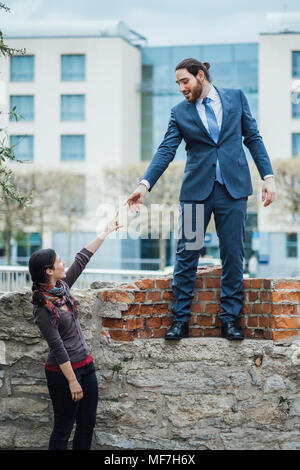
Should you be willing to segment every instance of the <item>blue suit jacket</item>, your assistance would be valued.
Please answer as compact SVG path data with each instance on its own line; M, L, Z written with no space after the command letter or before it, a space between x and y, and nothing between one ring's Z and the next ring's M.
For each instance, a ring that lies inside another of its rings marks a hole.
M211 138L200 117L194 103L190 103L184 100L172 108L168 128L163 140L142 178L149 181L151 190L156 182L166 169L175 156L177 149L183 138L186 144L187 157L180 194L179 201L201 201L208 197L213 188L216 171L216 162L218 158L224 182L229 193L235 199L251 195L253 191L249 169L245 153L243 149L242 142L248 147L262 179L266 174L273 174L271 163L255 121L251 114L247 100L243 92L238 89L227 89L215 87L219 94L222 104L222 125L217 143Z

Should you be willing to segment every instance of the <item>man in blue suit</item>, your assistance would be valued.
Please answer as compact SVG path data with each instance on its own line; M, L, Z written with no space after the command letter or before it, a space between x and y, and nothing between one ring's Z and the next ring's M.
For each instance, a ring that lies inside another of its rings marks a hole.
M178 340L189 335L189 319L199 256L201 247L192 232L199 234L199 227L204 235L213 212L219 241L222 266L220 305L221 309L220 318L222 322L221 335L231 340L243 340L243 333L236 323L243 305L243 276L244 236L248 197L253 192L248 164L242 145L242 141L249 149L262 180L262 200L267 207L275 198L275 187L274 176L270 160L245 96L241 90L218 88L212 85L209 71L210 63L202 63L195 59L184 59L176 68L176 83L186 99L172 108L169 125L163 141L160 145L137 188L129 197L127 201L130 208L138 211L147 191L151 191L156 182L174 158L177 149L183 138L186 144L187 157L180 194L181 218L181 234L178 240L172 287L174 296L172 311L174 316L172 325L165 336L166 340Z

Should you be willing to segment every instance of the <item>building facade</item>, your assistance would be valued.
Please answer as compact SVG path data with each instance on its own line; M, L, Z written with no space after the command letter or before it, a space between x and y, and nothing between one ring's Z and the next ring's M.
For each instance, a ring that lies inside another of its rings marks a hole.
M273 162L277 159L289 160L300 156L300 32L287 30L283 32L268 32L260 35L259 51L259 114L260 128L267 148ZM259 232L258 255L261 261L259 265L261 276L279 277L284 276L300 276L300 224L291 217L290 223L286 223L286 216L276 213L276 200L273 205L266 209L262 207L259 211ZM280 199L280 194L276 197Z
M105 34L99 34L100 23L90 25L87 32L82 25L77 28L50 29L19 32L17 37L9 33L6 42L9 46L18 49L25 48L26 54L0 59L1 80L4 84L5 94L1 108L0 127L8 130L10 145L15 145L16 158L27 163L26 167L55 171L78 174L78 184L82 189L78 202L82 210L82 217L77 218L74 233L71 237L60 231L48 231L43 234L43 246L54 247L66 260L68 252L75 253L96 234L98 224L97 213L99 206L107 200L101 190L103 168L140 162L141 135L140 122L141 49L131 42L130 33L123 24L117 22L105 28ZM117 268L121 267L122 249L122 240L107 240L105 248L100 255L101 259L92 259L90 266ZM13 262L25 261L30 252L15 244L12 248ZM20 121L9 120L7 113L14 108L24 117ZM38 245L38 235L33 229L34 246L29 239L29 244L34 250ZM11 163L12 168L18 164Z
M0 128L8 128L10 144L15 144L16 157L38 168L71 171L78 175L78 184L82 189L82 195L77 202L86 214L78 220L71 237L61 230L46 231L42 246L52 246L66 259L96 235L97 212L105 197L101 193L101 179L104 168L150 160L163 138L168 124L171 108L183 99L175 82L175 67L183 58L194 57L211 64L212 83L218 87L239 88L244 91L272 161L278 158L292 158L300 155L300 33L261 33L259 43L194 45L190 46L146 47L135 43L140 38L122 23L116 21L114 25L92 24L69 25L60 30L25 31L12 34L5 40L12 48L26 48L26 55L0 60L0 80L4 98L1 108L5 113L14 108L25 118L19 121L9 121L7 114L0 114ZM266 276L300 276L299 251L300 247L299 226L282 226L270 208L260 208L259 213L249 210L246 225L246 260L254 250L259 261L257 275ZM90 266L109 268L154 268L159 266L159 241L150 239L132 240L106 240L105 249L91 261ZM25 263L33 250L40 246L39 236L33 226L26 245L15 243L12 247L12 257L15 263ZM218 239L215 232L206 236L205 249L208 255L219 258ZM171 237L167 244L167 264L173 263L176 241ZM180 144L175 160L185 160L185 143ZM252 159L249 152L245 149L249 163ZM0 242L0 259L4 252Z

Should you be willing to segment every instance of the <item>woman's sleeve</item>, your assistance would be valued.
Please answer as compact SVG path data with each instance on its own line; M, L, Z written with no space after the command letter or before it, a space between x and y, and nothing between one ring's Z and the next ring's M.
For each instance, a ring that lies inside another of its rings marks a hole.
M43 336L47 342L50 349L51 354L55 357L57 364L61 364L66 362L70 360L62 339L59 332L57 327L50 321L50 314L46 308L42 307L38 307L35 312L35 322L39 328Z
M82 272L89 261L93 253L85 248L84 247L81 251L76 254L74 261L71 265L67 271L66 276L64 280L68 285L71 289L71 287L75 282Z

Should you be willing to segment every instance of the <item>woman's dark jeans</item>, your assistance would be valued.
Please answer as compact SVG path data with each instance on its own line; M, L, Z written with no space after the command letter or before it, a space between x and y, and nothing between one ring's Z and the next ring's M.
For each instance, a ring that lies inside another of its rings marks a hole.
M54 415L54 427L50 439L49 446L49 450L63 450L67 449L68 441L76 420L76 428L73 441L73 450L89 450L91 445L92 435L96 420L96 412L98 400L98 385L93 362L87 365L74 370L77 379L83 390L83 398L76 402L72 400L69 384L63 373L46 370L46 375L47 383L53 407Z

